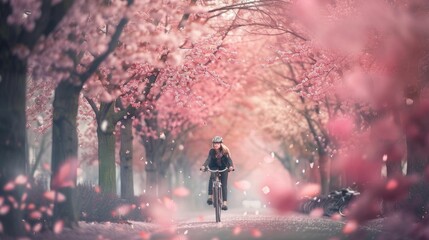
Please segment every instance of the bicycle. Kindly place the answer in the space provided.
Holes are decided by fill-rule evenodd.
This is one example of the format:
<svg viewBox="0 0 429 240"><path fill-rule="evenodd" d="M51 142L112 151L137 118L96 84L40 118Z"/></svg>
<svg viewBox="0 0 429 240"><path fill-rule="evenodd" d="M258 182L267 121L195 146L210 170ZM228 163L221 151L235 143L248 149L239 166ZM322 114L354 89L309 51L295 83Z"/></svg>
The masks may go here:
<svg viewBox="0 0 429 240"><path fill-rule="evenodd" d="M220 174L228 170L228 168L226 168L222 170L213 170L207 167L204 171L208 171L212 173L214 173L215 177L213 181L213 186L212 184L213 192L213 205L215 209L216 222L221 222L221 209L223 202L222 189L222 185L220 179Z"/></svg>

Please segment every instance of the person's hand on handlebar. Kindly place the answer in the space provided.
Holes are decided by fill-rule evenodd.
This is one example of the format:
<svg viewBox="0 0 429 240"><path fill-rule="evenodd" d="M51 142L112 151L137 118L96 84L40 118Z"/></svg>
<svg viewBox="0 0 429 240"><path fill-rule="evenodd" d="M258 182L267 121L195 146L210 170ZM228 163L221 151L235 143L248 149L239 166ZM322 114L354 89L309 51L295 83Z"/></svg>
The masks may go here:
<svg viewBox="0 0 429 240"><path fill-rule="evenodd" d="M207 171L207 168L205 166L201 166L200 169L200 171L204 171L203 172Z"/></svg>
<svg viewBox="0 0 429 240"><path fill-rule="evenodd" d="M229 171L235 171L235 168L231 166L230 166L228 170Z"/></svg>

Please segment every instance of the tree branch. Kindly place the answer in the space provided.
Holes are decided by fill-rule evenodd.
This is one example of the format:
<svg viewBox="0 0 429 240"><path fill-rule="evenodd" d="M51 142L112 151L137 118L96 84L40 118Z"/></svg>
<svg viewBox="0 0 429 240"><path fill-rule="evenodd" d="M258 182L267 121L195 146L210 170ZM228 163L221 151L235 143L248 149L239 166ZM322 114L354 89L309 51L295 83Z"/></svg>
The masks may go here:
<svg viewBox="0 0 429 240"><path fill-rule="evenodd" d="M93 110L95 114L97 119L99 118L99 109L97 107L95 102L91 99L85 96L84 98L85 98L90 105Z"/></svg>

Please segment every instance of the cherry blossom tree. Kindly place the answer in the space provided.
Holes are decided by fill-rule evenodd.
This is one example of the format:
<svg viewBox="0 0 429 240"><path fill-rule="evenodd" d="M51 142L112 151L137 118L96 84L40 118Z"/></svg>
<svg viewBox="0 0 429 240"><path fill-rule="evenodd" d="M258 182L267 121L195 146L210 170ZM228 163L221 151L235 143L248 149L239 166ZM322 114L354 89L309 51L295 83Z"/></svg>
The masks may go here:
<svg viewBox="0 0 429 240"><path fill-rule="evenodd" d="M0 3L1 13L0 28L2 29L0 37L1 47L0 88L0 125L2 126L0 132L0 154L2 158L1 166L0 193L2 197L9 195L17 199L21 197L22 191L17 188L15 193L6 192L3 187L7 183L14 180L19 175L25 174L26 162L25 150L26 136L25 131L26 125L25 108L26 78L28 63L28 56L40 39L50 35L52 33L68 11L73 1L66 0L61 2L55 1L3 1ZM0 218L3 228L6 234L15 235L19 235L23 234L22 215L21 210L12 206L10 202L5 202L6 206L10 206L10 210Z"/></svg>
<svg viewBox="0 0 429 240"><path fill-rule="evenodd" d="M189 28L183 29L189 13L179 10L188 7L188 3L175 2L168 4L156 3L139 8L134 12L130 14L131 20L125 29L125 33L121 39L120 46L104 65L97 75L97 79L90 81L86 87L89 91L87 99L97 116L99 147L99 157L100 165L99 169L100 185L103 191L116 192L115 181L115 162L114 133L115 125L121 120L124 124L121 128L122 133L129 136L122 140L128 139L127 143L122 142L120 156L122 169L123 183L129 183L132 177L130 169L131 165L132 147L130 139L131 121L143 111L148 111L152 101L162 95L163 90L158 87L168 85L169 78L160 77L170 65L174 67L182 56L179 44L183 44L185 37L190 33ZM123 195L132 196L132 183L126 187L122 183ZM103 145L103 138L110 139L108 145ZM100 103L99 108L94 100L96 97ZM115 112L115 106L122 109ZM119 61L122 67L116 66ZM196 3L191 1L191 5Z"/></svg>
<svg viewBox="0 0 429 240"><path fill-rule="evenodd" d="M97 33L97 28L86 14L102 6L94 2L89 5L83 1L36 1L25 3L21 1L3 1L2 6L2 27L7 32L12 34L2 36L5 48L5 52L9 52L2 61L12 63L3 71L14 71L12 75L6 72L1 74L5 84L11 81L18 86L6 84L13 90L1 87L7 91L2 96L15 96L18 108L25 109L25 96L14 94L16 90L22 89L25 95L25 74L29 71L35 79L41 79L42 75L46 82L59 83L56 92L54 101L53 158L52 164L53 170L52 188L63 189L66 194L66 201L58 205L55 212L57 217L63 219L68 227L76 222L73 212L71 190L75 183L75 174L73 168L62 171L63 163L69 160L73 162L77 154L76 123L77 102L76 100L82 84L87 80L114 48L119 35L127 21L125 17L120 20L115 21L115 17L119 19L129 3L107 3L116 7L117 12L109 24L117 26L116 30L109 33L111 40L109 45L106 37L105 44L97 40L97 46L106 45L106 49L98 48L98 53L93 61L84 66L79 64L85 52L83 45L90 43L88 34L83 37L81 30L92 24L93 31L86 32ZM101 15L94 14L93 17L100 23L101 16L108 11L95 11ZM13 226L4 227L12 234L19 232ZM24 159L22 154L21 161L12 156L6 158L16 163L20 163ZM13 122L21 122L25 124L25 114L21 117L17 117ZM12 80L18 72L22 82ZM8 224L16 224L21 220L19 216L17 221L4 221ZM25 127L16 129L11 127L12 131L25 131ZM23 166L19 168L14 168L22 174ZM16 215L15 210L10 210L11 216ZM60 174L71 175L65 178ZM58 139L71 141L59 142ZM4 136L13 136L9 134L0 134ZM65 164L69 168L75 165ZM12 168L6 172L13 173ZM19 151L18 155L26 152ZM17 65L22 67L16 69Z"/></svg>
<svg viewBox="0 0 429 240"><path fill-rule="evenodd" d="M309 46L312 53L318 52L317 59L331 64L322 66L319 71L323 73L329 71L338 73L333 79L337 86L331 90L350 94L342 94L342 98L366 104L370 111L376 113L365 123L368 127L359 137L354 150L344 151L337 160L341 165L339 169L346 172L360 185L365 185L369 193L360 204L371 204L378 198L388 202L400 200L413 209L414 214L420 220L424 218L428 200L428 192L421 187L426 184L425 179L427 163L427 154L422 150L426 143L421 137L427 134L425 124L422 124L426 116L425 103L426 80L427 50L426 37L428 33L421 25L427 21L427 4L423 1L399 1L395 2L375 1L370 3L362 1L349 1L329 3L318 1L307 1L296 6L296 17L305 26L311 38ZM380 179L380 168L387 161L389 175L387 179ZM407 176L403 178L399 163L405 158L407 162ZM368 212L362 213L355 211L353 216L360 221L373 214ZM322 80L316 77L308 80L313 85ZM406 144L397 144L405 136ZM403 193L409 193L410 196L408 200ZM339 124L333 124L335 129L339 128ZM349 138L357 136L352 134L347 134ZM320 56L327 57L325 61Z"/></svg>

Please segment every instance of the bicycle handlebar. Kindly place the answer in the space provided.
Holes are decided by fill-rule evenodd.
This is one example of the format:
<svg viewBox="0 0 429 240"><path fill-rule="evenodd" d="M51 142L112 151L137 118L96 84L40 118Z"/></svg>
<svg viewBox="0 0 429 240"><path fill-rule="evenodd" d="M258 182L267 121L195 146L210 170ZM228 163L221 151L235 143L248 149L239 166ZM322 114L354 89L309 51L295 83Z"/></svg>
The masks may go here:
<svg viewBox="0 0 429 240"><path fill-rule="evenodd" d="M224 172L228 170L228 168L226 168L222 170L213 170L208 167L207 166L207 171L214 173L220 172L218 173Z"/></svg>

